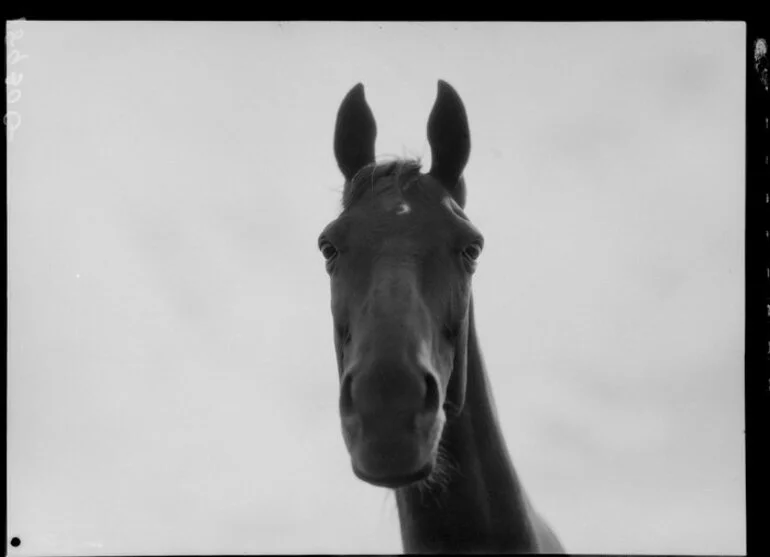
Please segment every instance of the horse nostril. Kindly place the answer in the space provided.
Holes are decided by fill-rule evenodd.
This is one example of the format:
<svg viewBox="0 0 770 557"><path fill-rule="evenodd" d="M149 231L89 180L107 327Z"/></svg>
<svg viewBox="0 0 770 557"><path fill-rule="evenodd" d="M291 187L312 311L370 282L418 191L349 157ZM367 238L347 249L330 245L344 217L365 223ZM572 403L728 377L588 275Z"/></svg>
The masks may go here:
<svg viewBox="0 0 770 557"><path fill-rule="evenodd" d="M343 416L348 416L354 412L354 407L352 393L352 382L353 380L352 375L348 374L343 377L340 389L340 411Z"/></svg>
<svg viewBox="0 0 770 557"><path fill-rule="evenodd" d="M441 405L439 383L433 374L423 371L421 380L418 372L394 372L389 373L375 373L370 370L365 372L348 370L343 376L340 385L339 406L341 417L346 418L384 415L399 415L405 412L409 414L416 413L425 416L436 416Z"/></svg>
<svg viewBox="0 0 770 557"><path fill-rule="evenodd" d="M429 373L425 373L426 390L424 411L432 413L436 413L438 411L440 404L439 388L436 380L433 375Z"/></svg>

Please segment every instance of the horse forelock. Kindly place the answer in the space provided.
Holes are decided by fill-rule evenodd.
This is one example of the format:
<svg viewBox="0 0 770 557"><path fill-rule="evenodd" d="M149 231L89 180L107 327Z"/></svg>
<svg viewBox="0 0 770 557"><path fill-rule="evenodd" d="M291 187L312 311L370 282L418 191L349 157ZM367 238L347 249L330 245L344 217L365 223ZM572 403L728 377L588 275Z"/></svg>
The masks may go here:
<svg viewBox="0 0 770 557"><path fill-rule="evenodd" d="M396 159L383 162L369 164L360 169L344 186L342 198L342 209L346 210L369 193L370 196L396 189L400 193L420 179L422 164L419 159ZM394 178L389 181L385 178Z"/></svg>

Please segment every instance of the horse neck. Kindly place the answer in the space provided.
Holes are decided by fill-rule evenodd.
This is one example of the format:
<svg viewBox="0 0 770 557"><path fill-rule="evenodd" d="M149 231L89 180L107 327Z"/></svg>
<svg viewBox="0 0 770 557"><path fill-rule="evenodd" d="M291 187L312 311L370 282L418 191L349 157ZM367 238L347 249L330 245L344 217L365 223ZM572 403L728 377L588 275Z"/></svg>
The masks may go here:
<svg viewBox="0 0 770 557"><path fill-rule="evenodd" d="M451 463L446 469L448 473L439 486L412 486L395 490L404 548L408 552L532 552L537 548L527 499L510 459L497 417L490 387L476 333L472 299L470 308L467 359L467 380L465 406L461 414L446 424L441 444Z"/></svg>

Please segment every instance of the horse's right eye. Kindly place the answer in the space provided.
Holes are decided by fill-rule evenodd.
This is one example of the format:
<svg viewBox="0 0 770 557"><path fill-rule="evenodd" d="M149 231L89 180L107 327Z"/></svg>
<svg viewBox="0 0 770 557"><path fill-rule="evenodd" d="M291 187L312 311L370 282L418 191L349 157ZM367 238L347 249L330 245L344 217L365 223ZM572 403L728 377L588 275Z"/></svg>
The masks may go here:
<svg viewBox="0 0 770 557"><path fill-rule="evenodd" d="M331 259L337 254L337 250L330 244L325 244L321 249L322 254L326 260L330 260Z"/></svg>
<svg viewBox="0 0 770 557"><path fill-rule="evenodd" d="M319 242L319 249L324 257L328 262L336 256L338 252L336 248L327 240L323 237Z"/></svg>

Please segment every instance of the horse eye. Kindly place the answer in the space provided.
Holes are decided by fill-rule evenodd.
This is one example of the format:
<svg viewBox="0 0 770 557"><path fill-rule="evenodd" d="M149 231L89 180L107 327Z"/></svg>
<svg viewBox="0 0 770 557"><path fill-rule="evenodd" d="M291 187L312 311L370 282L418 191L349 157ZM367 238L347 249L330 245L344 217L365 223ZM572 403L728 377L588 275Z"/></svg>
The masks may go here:
<svg viewBox="0 0 770 557"><path fill-rule="evenodd" d="M480 255L482 250L481 245L477 244L473 244L464 249L463 254L472 261L476 261Z"/></svg>
<svg viewBox="0 0 770 557"><path fill-rule="evenodd" d="M328 245L323 248L322 253L323 255L327 260L332 258L333 257L337 254L337 250L332 246Z"/></svg>
<svg viewBox="0 0 770 557"><path fill-rule="evenodd" d="M325 240L322 240L319 244L319 248L324 258L328 261L332 259L338 253L336 249L332 244Z"/></svg>

